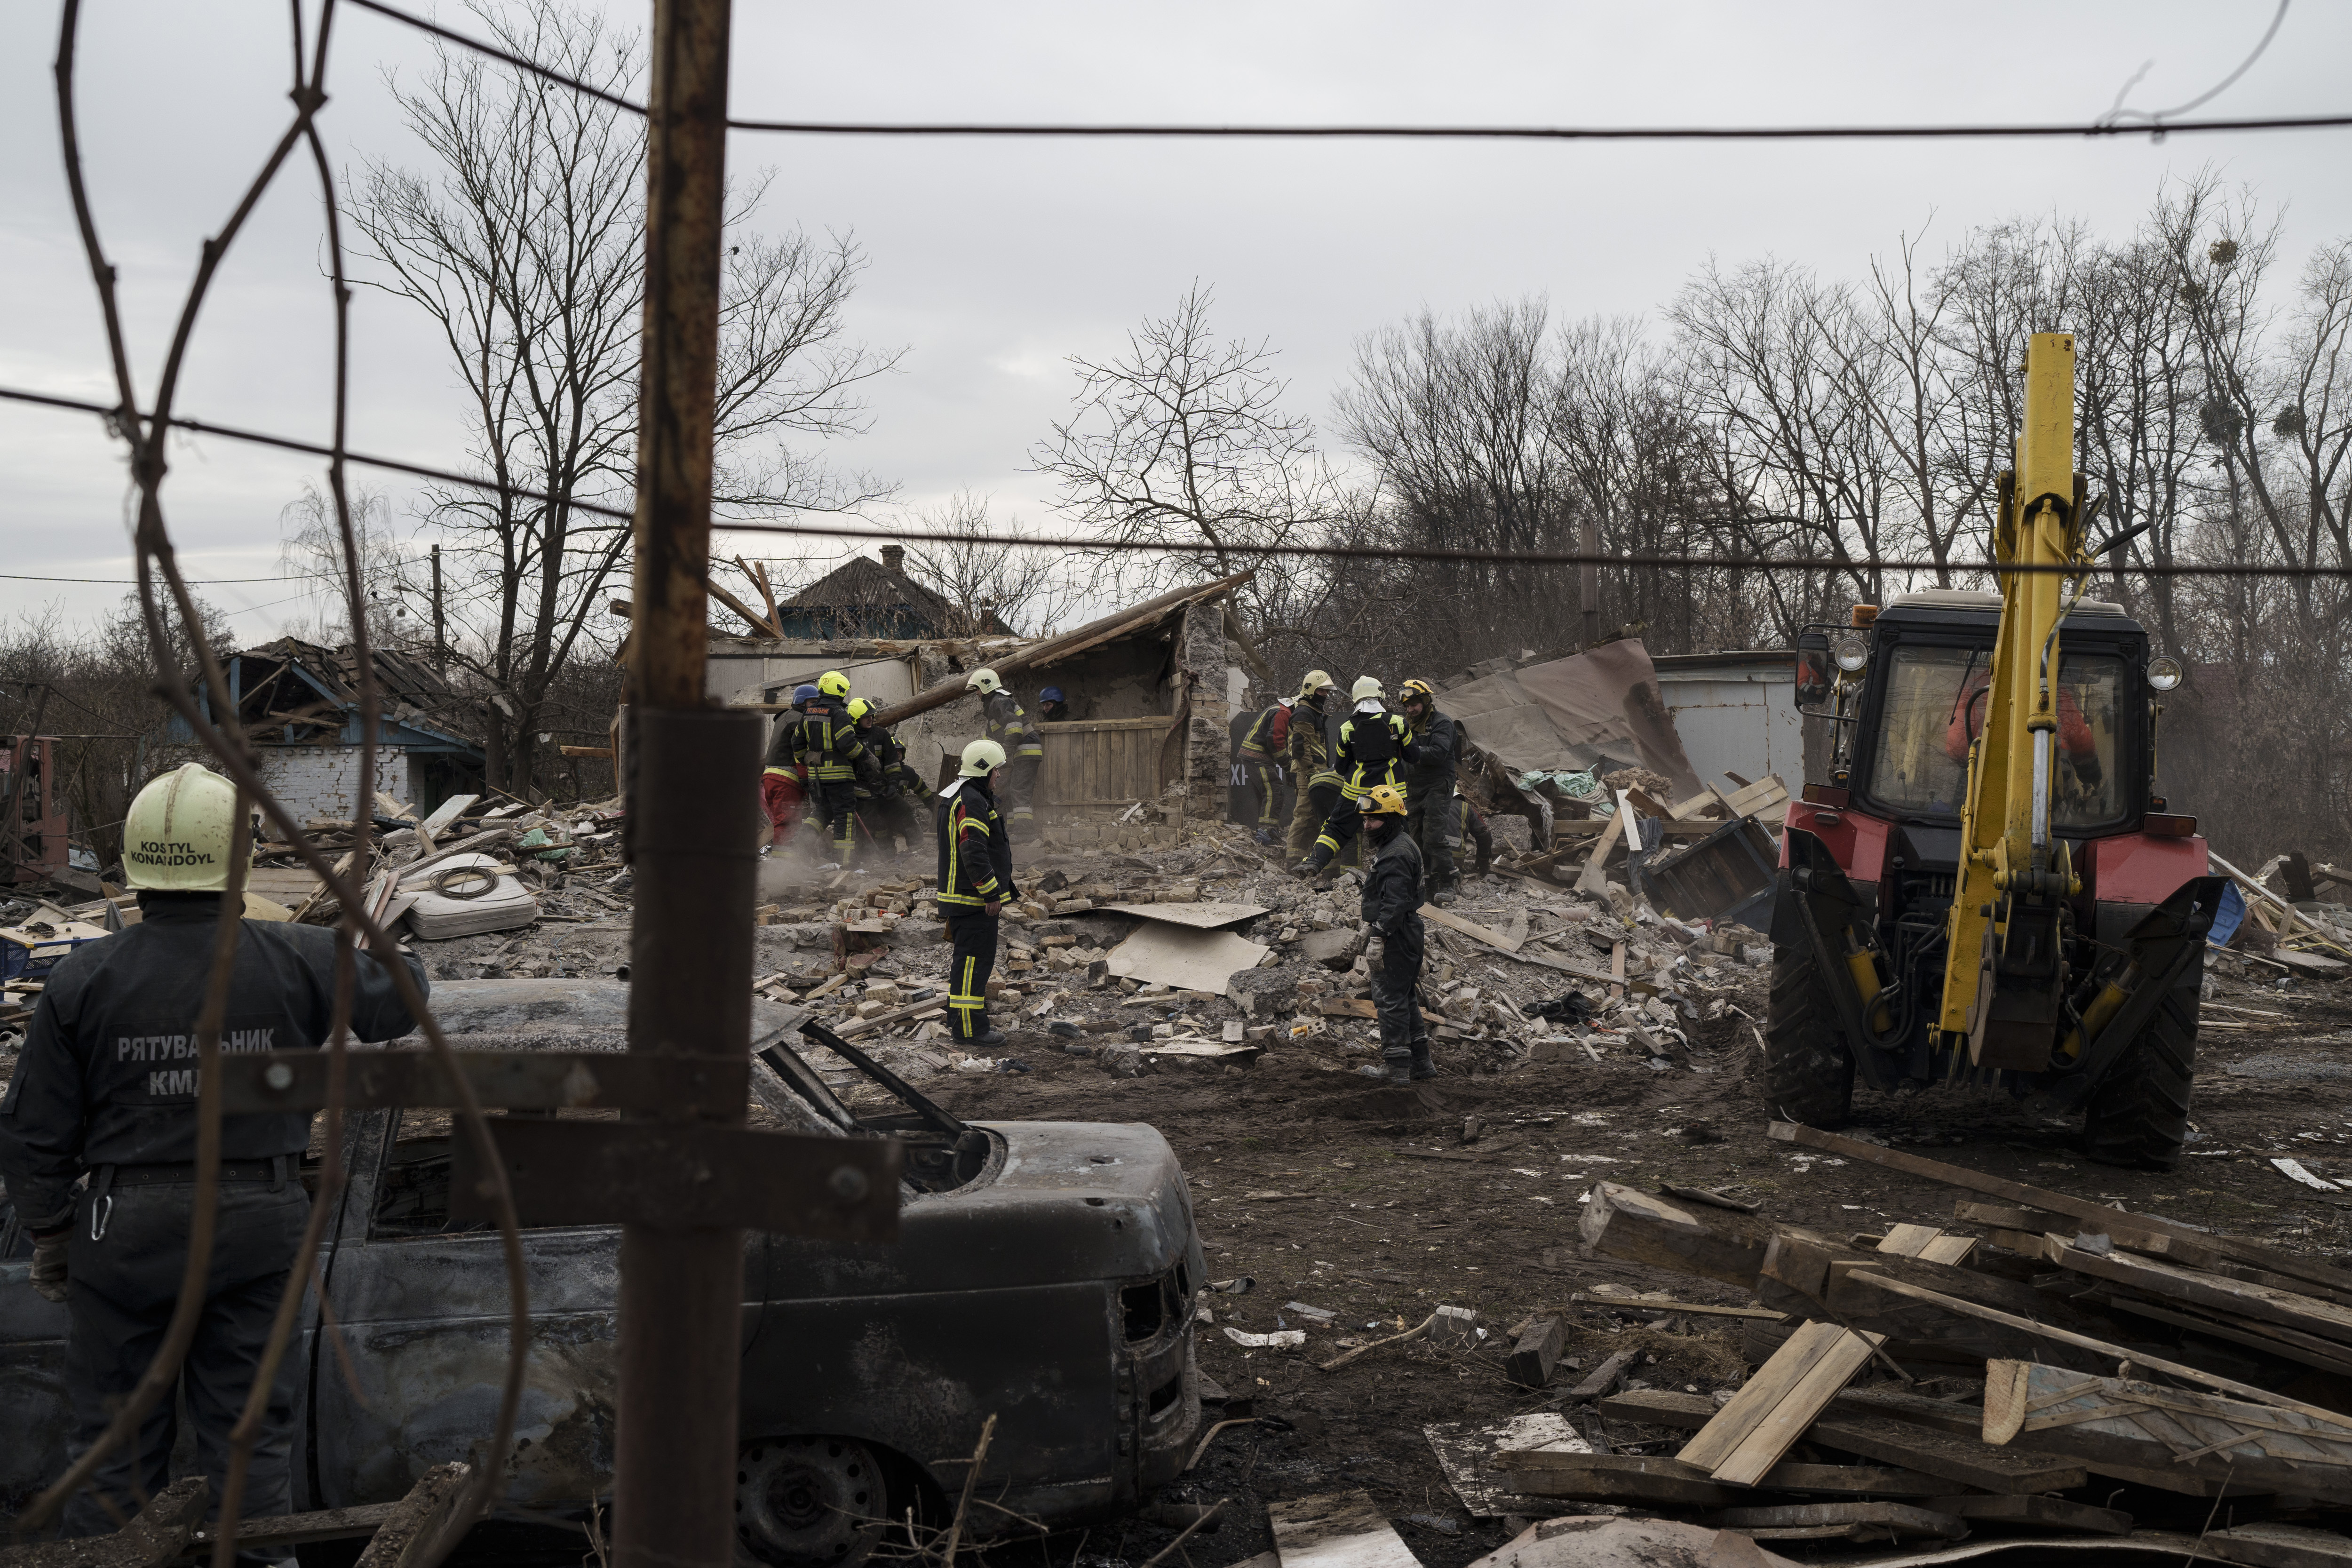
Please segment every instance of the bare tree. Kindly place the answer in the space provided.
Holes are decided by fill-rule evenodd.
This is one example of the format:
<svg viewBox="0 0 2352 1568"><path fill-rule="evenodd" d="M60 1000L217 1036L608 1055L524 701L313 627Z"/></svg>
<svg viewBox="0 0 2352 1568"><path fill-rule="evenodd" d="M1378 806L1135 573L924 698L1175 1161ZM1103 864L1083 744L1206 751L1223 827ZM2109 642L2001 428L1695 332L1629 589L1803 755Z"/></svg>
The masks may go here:
<svg viewBox="0 0 2352 1568"><path fill-rule="evenodd" d="M1313 423L1281 407L1288 385L1274 370L1275 351L1265 341L1219 340L1209 323L1212 292L1196 281L1171 315L1129 332L1127 354L1103 363L1071 356L1079 381L1072 416L1034 450L1034 469L1057 483L1059 510L1109 542L1161 546L1167 553L1152 563L1107 552L1097 560L1115 582L1161 587L1181 574L1222 576L1255 567L1259 575L1242 599L1253 620L1296 591L1299 566L1245 548L1313 542L1342 513L1341 486L1318 449Z"/></svg>
<svg viewBox="0 0 2352 1568"><path fill-rule="evenodd" d="M287 634L330 647L352 641L351 615L341 585L346 580L342 534L331 500L314 484L305 480L301 495L280 511L279 570L307 584L304 609L281 620ZM380 491L358 485L350 495L351 521L360 556L360 575L369 600L369 638L378 647L399 647L417 642L420 628L404 601L410 554L394 531L389 500Z"/></svg>
<svg viewBox="0 0 2352 1568"><path fill-rule="evenodd" d="M965 491L940 507L917 514L924 531L957 535L951 542L909 542L907 548L910 574L945 599L951 614L946 635L968 637L1004 630L1024 636L1048 636L1078 600L1078 585L1063 567L1060 551L1001 542L1002 534L1020 535L1017 520L1001 530L992 522L989 499Z"/></svg>
<svg viewBox="0 0 2352 1568"><path fill-rule="evenodd" d="M537 766L541 708L568 659L607 624L594 613L607 585L626 571L643 274L644 122L585 94L475 55L443 49L420 88L392 87L405 121L440 165L429 174L370 162L350 193L353 221L380 271L373 285L422 308L439 330L463 384L475 459L506 489L491 496L451 488L428 490L426 518L450 535L454 657L482 683L488 774L494 784L526 788ZM723 278L716 496L722 511L738 516L852 504L874 487L836 481L782 444L788 433L843 434L861 427L854 387L892 363L845 342L842 316L864 258L849 238L768 237L741 232L761 191L730 196L731 240ZM639 41L555 0L533 0L518 13L477 3L476 13L501 47L616 93L627 93L642 74Z"/></svg>

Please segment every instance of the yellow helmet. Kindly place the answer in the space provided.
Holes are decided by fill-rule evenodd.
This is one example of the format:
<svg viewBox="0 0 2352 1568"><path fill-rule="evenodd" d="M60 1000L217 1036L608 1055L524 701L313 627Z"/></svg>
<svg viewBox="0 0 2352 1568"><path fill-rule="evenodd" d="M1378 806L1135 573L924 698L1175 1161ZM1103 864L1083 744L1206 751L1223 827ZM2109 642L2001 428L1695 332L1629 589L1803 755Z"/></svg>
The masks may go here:
<svg viewBox="0 0 2352 1568"><path fill-rule="evenodd" d="M1408 815L1408 807L1403 795L1392 785L1380 784L1366 791L1359 802L1359 813L1363 816L1392 815L1402 816Z"/></svg>
<svg viewBox="0 0 2352 1568"><path fill-rule="evenodd" d="M1006 753L1003 746L995 741L983 738L969 742L962 750L959 776L969 778L984 777L1003 766L1006 761Z"/></svg>
<svg viewBox="0 0 2352 1568"><path fill-rule="evenodd" d="M1383 698L1385 694L1383 685L1377 678L1367 675L1360 677L1355 681L1351 692L1351 700L1360 702L1367 700Z"/></svg>
<svg viewBox="0 0 2352 1568"><path fill-rule="evenodd" d="M967 678L967 689L978 692L983 696L991 695L1001 689L1001 681L993 669L982 667L972 670Z"/></svg>
<svg viewBox="0 0 2352 1568"><path fill-rule="evenodd" d="M870 700L862 698L851 700L846 707L847 715L855 721L863 721L869 713L876 711L877 704Z"/></svg>
<svg viewBox="0 0 2352 1568"><path fill-rule="evenodd" d="M1331 689L1335 684L1331 677L1324 670L1315 669L1307 672L1302 680L1298 694L1299 699L1303 700L1321 690Z"/></svg>
<svg viewBox="0 0 2352 1568"><path fill-rule="evenodd" d="M1405 681L1401 688L1402 700L1409 702L1416 698L1433 706L1434 692L1433 687L1427 680L1416 678Z"/></svg>
<svg viewBox="0 0 2352 1568"><path fill-rule="evenodd" d="M237 802L236 789L229 780L193 762L151 781L131 804L124 825L124 864L130 887L163 891L225 891L227 887Z"/></svg>
<svg viewBox="0 0 2352 1568"><path fill-rule="evenodd" d="M852 689L848 677L837 670L829 670L821 675L817 682L818 690L824 695L837 698L846 698Z"/></svg>

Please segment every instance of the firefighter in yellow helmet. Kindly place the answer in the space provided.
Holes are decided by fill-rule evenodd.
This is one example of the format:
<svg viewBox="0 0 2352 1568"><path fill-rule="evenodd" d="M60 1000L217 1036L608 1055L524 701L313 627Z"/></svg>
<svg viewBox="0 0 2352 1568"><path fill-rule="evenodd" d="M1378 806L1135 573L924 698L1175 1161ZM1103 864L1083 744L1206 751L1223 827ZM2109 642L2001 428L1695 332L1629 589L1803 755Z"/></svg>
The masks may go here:
<svg viewBox="0 0 2352 1568"><path fill-rule="evenodd" d="M1317 833L1339 800L1342 781L1333 763L1328 704L1335 685L1327 672L1318 669L1307 672L1294 702L1285 746L1297 795L1287 835L1287 853L1293 865L1307 858L1313 849Z"/></svg>
<svg viewBox="0 0 2352 1568"><path fill-rule="evenodd" d="M1329 813L1310 855L1297 868L1300 876L1321 879L1339 853L1355 842L1359 830L1360 802L1371 787L1385 784L1402 793L1398 768L1410 731L1405 717L1387 710L1382 685L1375 677L1360 677L1351 690L1356 709L1339 727L1336 760L1340 780L1340 797Z"/></svg>
<svg viewBox="0 0 2352 1568"><path fill-rule="evenodd" d="M855 855L858 782L865 780L870 788L881 779L872 752L860 739L857 723L848 711L851 686L845 674L831 669L818 677L817 697L807 703L800 731L801 755L811 776L811 789L818 803L830 837L834 861L845 868Z"/></svg>
<svg viewBox="0 0 2352 1568"><path fill-rule="evenodd" d="M1002 776L1000 801L1009 811L1012 826L1025 838L1034 826L1034 791L1043 758L1042 735L1021 704L991 668L974 669L967 679L967 689L978 693L982 700L983 735L1004 748L1007 757Z"/></svg>
<svg viewBox="0 0 2352 1568"><path fill-rule="evenodd" d="M1428 1033L1418 1005L1418 987L1423 959L1424 931L1419 912L1422 868L1419 847L1405 828L1407 801L1394 786L1381 783L1367 789L1358 806L1365 839L1370 849L1360 912L1368 928L1381 939L1381 957L1372 974L1383 1062L1393 1084L1435 1077Z"/></svg>
<svg viewBox="0 0 2352 1568"><path fill-rule="evenodd" d="M1006 764L1006 752L997 742L983 737L964 746L958 775L939 795L935 821L939 855L935 900L947 929L951 947L949 1005L957 1041L971 1046L1002 1045L1006 1037L990 1024L986 1012L986 987L996 959L1003 902L1016 896L1010 847L994 795L995 780Z"/></svg>
<svg viewBox="0 0 2352 1568"><path fill-rule="evenodd" d="M148 782L131 805L123 828L126 879L139 892L140 922L65 955L48 973L0 1113L0 1175L33 1247L32 1288L68 1308L69 1348L64 1359L77 1452L86 1451L154 1362L179 1298L194 1210L199 1029L236 842L238 794L228 779L192 763ZM222 1494L232 1441L310 1213L300 1171L312 1116L305 1112L236 1114L222 1118L216 1231L205 1294L175 1387L66 1508L68 1535L106 1534L166 1487L182 1400L195 1429L195 1454L215 1503ZM330 1041L339 939L331 927L240 920L220 1043L223 1052L312 1051ZM291 1511L290 1448L299 1356L288 1356L266 1399L242 1506L248 1520ZM403 965L420 996L429 984L416 959L394 951L355 953L349 1027L362 1042L388 1041L415 1026L394 974Z"/></svg>
<svg viewBox="0 0 2352 1568"><path fill-rule="evenodd" d="M1408 829L1422 849L1429 900L1442 907L1453 903L1461 880L1454 856L1460 835L1454 799L1465 740L1457 721L1436 709L1434 690L1426 679L1408 679L1402 688L1403 714L1410 725L1401 772L1409 801Z"/></svg>

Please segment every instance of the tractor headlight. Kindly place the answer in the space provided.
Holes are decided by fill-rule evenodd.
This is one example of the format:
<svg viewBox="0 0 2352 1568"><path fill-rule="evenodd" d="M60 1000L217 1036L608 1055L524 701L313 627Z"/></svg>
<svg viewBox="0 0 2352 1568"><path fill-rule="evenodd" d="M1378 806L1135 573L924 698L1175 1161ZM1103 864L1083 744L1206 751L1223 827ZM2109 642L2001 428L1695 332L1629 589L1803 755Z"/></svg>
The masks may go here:
<svg viewBox="0 0 2352 1568"><path fill-rule="evenodd" d="M1836 639L1832 646L1832 656L1839 668L1848 674L1858 673L1865 668L1869 660L1870 647L1869 638L1857 632L1848 632Z"/></svg>
<svg viewBox="0 0 2352 1568"><path fill-rule="evenodd" d="M2168 692L2179 687L2184 679L2183 667L2170 656L2158 656L2147 664L2146 674L2149 688L2158 692Z"/></svg>

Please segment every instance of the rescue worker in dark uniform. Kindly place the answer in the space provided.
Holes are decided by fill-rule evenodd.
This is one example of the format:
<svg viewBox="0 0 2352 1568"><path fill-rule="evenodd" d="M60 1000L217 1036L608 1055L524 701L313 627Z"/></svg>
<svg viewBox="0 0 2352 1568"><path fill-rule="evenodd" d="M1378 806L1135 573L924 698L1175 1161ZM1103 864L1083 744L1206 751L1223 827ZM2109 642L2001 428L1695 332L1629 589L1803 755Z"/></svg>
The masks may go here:
<svg viewBox="0 0 2352 1568"><path fill-rule="evenodd" d="M1341 851L1355 842L1360 827L1360 803L1367 791L1378 785L1400 786L1398 768L1411 730L1404 716L1387 711L1381 683L1372 676L1360 677L1351 690L1356 710L1340 726L1336 760L1341 781L1340 797L1326 820L1311 855L1297 869L1302 877L1320 879Z"/></svg>
<svg viewBox="0 0 2352 1568"><path fill-rule="evenodd" d="M850 696L850 681L837 669L819 676L816 697L808 702L802 728L802 759L807 766L832 843L834 862L846 868L854 857L857 785L862 776L871 784L879 775L846 708Z"/></svg>
<svg viewBox="0 0 2352 1568"><path fill-rule="evenodd" d="M1326 671L1311 670L1303 679L1299 693L1294 701L1286 749L1296 795L1286 851L1295 861L1305 861L1313 848L1316 835L1339 801L1342 781L1332 762L1332 748L1328 731L1327 694L1336 688Z"/></svg>
<svg viewBox="0 0 2352 1568"><path fill-rule="evenodd" d="M875 765L871 779L862 778L856 787L859 814L877 846L894 855L893 839L903 838L911 846L916 843L917 819L914 803L924 791L923 782L906 760L907 753L891 731L873 721L881 706L868 699L852 699L846 709Z"/></svg>
<svg viewBox="0 0 2352 1568"><path fill-rule="evenodd" d="M1475 870L1480 875L1489 874L1493 864L1494 844L1490 826L1486 818L1466 796L1461 794L1457 785L1454 802L1456 817L1456 845L1466 842L1475 844L1476 853Z"/></svg>
<svg viewBox="0 0 2352 1568"><path fill-rule="evenodd" d="M1372 976L1382 1057L1391 1082L1401 1085L1437 1076L1431 1058L1429 1034L1419 1007L1418 988L1424 953L1424 933L1420 910L1421 851L1405 826L1408 802L1395 787L1381 783L1366 790L1359 808L1370 854L1360 904L1361 918L1382 942L1381 959Z"/></svg>
<svg viewBox="0 0 2352 1568"><path fill-rule="evenodd" d="M124 826L126 879L139 891L140 922L65 956L48 974L0 1115L0 1175L34 1247L33 1287L71 1314L66 1373L78 1455L94 1441L155 1359L179 1295L194 1204L197 1077L196 1022L205 999L232 847L236 792L229 781L193 763L149 782L131 805ZM217 1224L205 1301L177 1383L194 1426L196 1458L218 1508L231 1443L305 1226L309 1205L299 1173L311 1118L305 1111L224 1117ZM329 1041L335 984L336 937L327 927L244 920L219 1043L223 1053L318 1048ZM132 1441L113 1450L65 1510L67 1535L107 1534L166 1486L177 1425L176 1400L165 1394ZM291 1511L289 1454L299 1355L287 1356L272 1391L247 1481L242 1513L250 1519ZM351 1033L370 1043L405 1035L415 1023L395 989L390 965L405 963L421 994L428 981L415 957L357 953Z"/></svg>
<svg viewBox="0 0 2352 1568"><path fill-rule="evenodd" d="M940 793L935 822L939 858L935 898L951 944L949 1005L957 1042L972 1047L1003 1044L1005 1035L988 1022L985 990L997 955L1002 903L1015 896L1010 846L994 796L994 778L1005 764L1005 752L996 741L983 738L963 747L959 776Z"/></svg>
<svg viewBox="0 0 2352 1568"><path fill-rule="evenodd" d="M1252 720L1240 742L1238 760L1256 807L1255 840L1262 845L1275 845L1281 825L1277 813L1281 788L1280 760L1286 752L1291 719L1291 706L1279 699Z"/></svg>
<svg viewBox="0 0 2352 1568"><path fill-rule="evenodd" d="M761 784L761 804L770 826L770 842L761 849L763 855L787 841L807 810L810 779L802 752L802 727L807 702L819 695L814 686L801 685L793 692L791 710L780 715L765 755Z"/></svg>
<svg viewBox="0 0 2352 1568"><path fill-rule="evenodd" d="M1454 857L1459 831L1454 802L1463 740L1457 721L1435 708L1433 689L1425 679L1407 679L1402 688L1404 715L1411 726L1402 770L1408 803L1408 830L1422 850L1428 900L1443 907L1454 902L1460 879Z"/></svg>
<svg viewBox="0 0 2352 1568"><path fill-rule="evenodd" d="M1041 722L1066 722L1074 717L1063 689L1056 686L1048 686L1041 689L1039 696L1040 704L1039 718Z"/></svg>
<svg viewBox="0 0 2352 1568"><path fill-rule="evenodd" d="M1034 790L1043 759L1042 738L1012 692L1004 688L993 669L983 668L973 670L967 679L967 689L982 696L983 736L998 743L1006 752L1002 804L1009 809L1011 825L1025 837L1034 826Z"/></svg>

